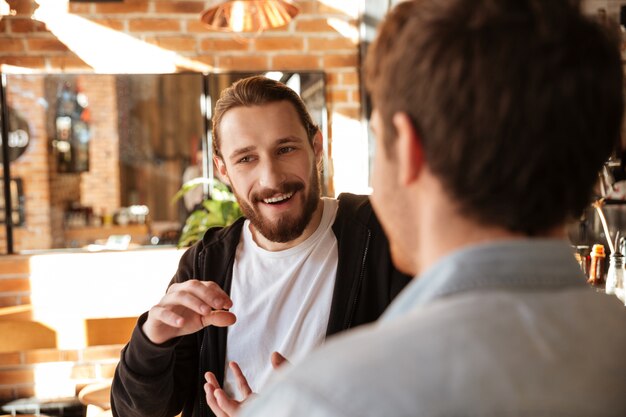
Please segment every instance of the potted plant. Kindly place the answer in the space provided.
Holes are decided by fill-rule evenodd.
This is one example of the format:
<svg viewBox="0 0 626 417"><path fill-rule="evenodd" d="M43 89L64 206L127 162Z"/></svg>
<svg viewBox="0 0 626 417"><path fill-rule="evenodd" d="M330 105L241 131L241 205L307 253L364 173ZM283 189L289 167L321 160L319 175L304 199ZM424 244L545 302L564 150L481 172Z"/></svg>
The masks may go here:
<svg viewBox="0 0 626 417"><path fill-rule="evenodd" d="M179 248L191 246L200 239L209 228L216 226L226 226L231 224L242 215L233 193L229 190L227 186L218 180L199 177L186 182L182 186L172 199L173 203L183 197L186 193L195 188L202 185L207 184L212 187L209 198L202 201L201 207L193 211L187 218L177 245Z"/></svg>

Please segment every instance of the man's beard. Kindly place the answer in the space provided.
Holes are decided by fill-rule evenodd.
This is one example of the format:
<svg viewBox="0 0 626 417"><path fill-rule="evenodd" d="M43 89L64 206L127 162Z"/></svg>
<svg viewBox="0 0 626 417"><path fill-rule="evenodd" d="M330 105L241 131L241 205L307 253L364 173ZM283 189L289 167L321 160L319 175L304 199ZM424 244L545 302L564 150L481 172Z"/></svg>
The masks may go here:
<svg viewBox="0 0 626 417"><path fill-rule="evenodd" d="M303 182L285 182L277 189L268 189L255 193L251 195L251 205L246 202L235 193L243 214L250 222L255 229L270 241L274 242L283 243L291 241L299 237L310 222L320 200L320 188L318 174L314 164L310 180L310 190L304 197L304 202L303 209L299 216L284 216L279 218L277 222L273 222L264 217L256 208L257 204L262 203L263 198L269 198L275 195L282 194L295 193L291 198L296 198L298 192L305 189Z"/></svg>

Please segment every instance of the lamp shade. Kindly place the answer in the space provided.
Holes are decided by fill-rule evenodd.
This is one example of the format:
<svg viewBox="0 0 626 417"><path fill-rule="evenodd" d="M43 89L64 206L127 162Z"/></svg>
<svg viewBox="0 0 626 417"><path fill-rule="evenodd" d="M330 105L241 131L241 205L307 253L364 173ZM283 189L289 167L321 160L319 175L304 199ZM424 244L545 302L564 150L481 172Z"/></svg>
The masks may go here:
<svg viewBox="0 0 626 417"><path fill-rule="evenodd" d="M245 32L260 32L264 30L283 26L287 24L297 15L299 11L297 7L289 2L284 0L230 0L219 4L204 11L201 16L201 21L209 28L215 30L240 33Z"/></svg>

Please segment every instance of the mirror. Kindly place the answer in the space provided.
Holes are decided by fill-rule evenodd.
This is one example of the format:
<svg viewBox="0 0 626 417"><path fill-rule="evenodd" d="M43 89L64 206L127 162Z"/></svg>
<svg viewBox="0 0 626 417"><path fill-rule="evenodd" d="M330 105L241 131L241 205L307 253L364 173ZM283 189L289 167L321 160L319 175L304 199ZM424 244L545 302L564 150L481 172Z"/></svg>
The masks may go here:
<svg viewBox="0 0 626 417"><path fill-rule="evenodd" d="M7 74L5 97L14 128L9 133L11 179L18 179L20 198L13 196L14 224L13 230L14 252L85 248L119 249L176 243L185 220L197 201L171 200L184 182L194 177L212 175L210 125L211 110L222 89L239 79L254 73L227 73L219 74L179 73L118 75L96 74ZM261 74L283 81L301 94L313 117L327 138L324 74L320 72L285 73L270 72ZM6 253L6 237L0 234L0 253ZM198 190L195 200L204 198L209 190ZM327 157L325 157L324 194L327 189Z"/></svg>

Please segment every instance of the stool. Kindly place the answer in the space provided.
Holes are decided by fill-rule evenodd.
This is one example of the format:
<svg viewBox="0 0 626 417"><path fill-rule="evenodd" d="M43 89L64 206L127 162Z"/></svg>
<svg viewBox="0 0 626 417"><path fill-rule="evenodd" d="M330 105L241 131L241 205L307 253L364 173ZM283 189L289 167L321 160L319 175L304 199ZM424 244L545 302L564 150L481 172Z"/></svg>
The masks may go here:
<svg viewBox="0 0 626 417"><path fill-rule="evenodd" d="M24 398L8 402L0 407L0 411L7 413L12 416L16 415L21 416L25 413L43 417L50 415L63 416L69 416L84 412L84 406L74 397L50 400L39 399L34 397L29 398Z"/></svg>
<svg viewBox="0 0 626 417"><path fill-rule="evenodd" d="M81 389L78 395L79 401L87 407L86 417L98 417L105 414L102 413L110 410L111 381L106 382L90 384Z"/></svg>

